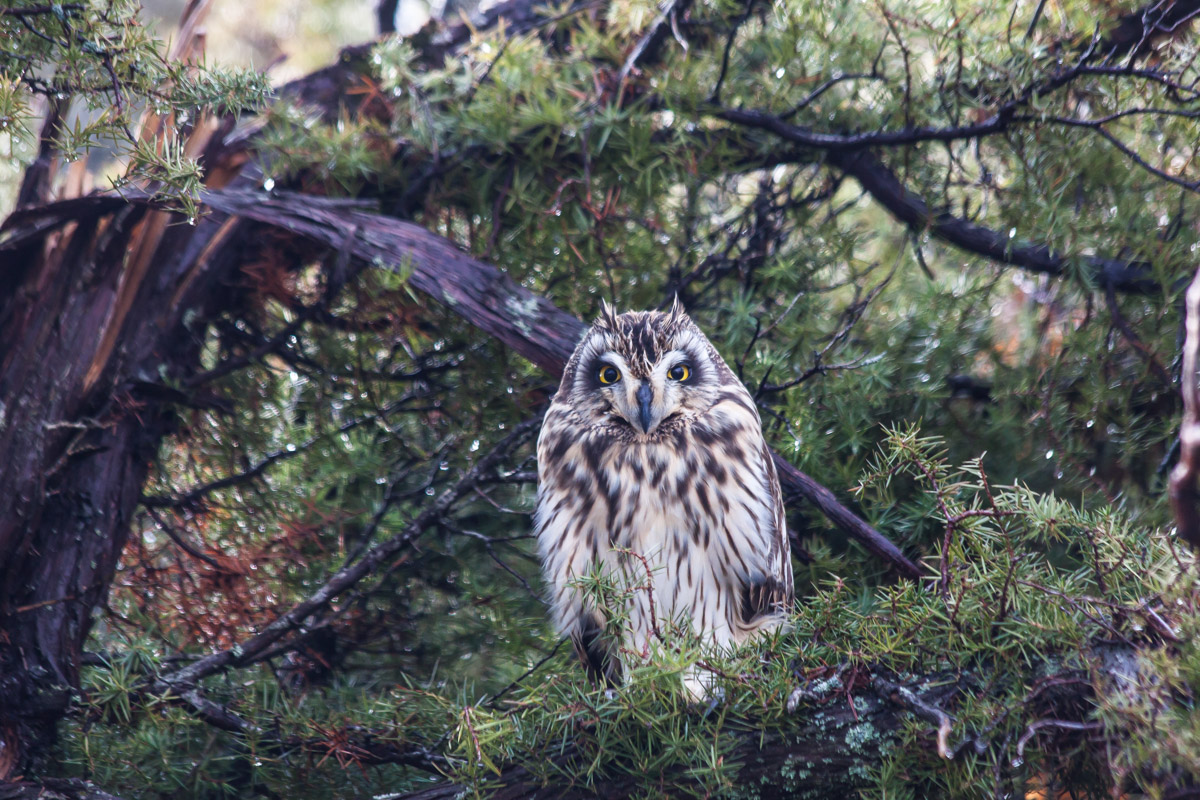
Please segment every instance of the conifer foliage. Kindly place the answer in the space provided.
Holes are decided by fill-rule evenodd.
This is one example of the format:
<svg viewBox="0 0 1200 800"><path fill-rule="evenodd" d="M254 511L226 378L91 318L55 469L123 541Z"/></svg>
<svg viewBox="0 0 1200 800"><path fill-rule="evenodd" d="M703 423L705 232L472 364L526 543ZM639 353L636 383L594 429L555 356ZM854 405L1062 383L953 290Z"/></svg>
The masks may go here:
<svg viewBox="0 0 1200 800"><path fill-rule="evenodd" d="M1191 796L1200 790L1199 608L1200 284L1188 293L1200 249L1200 69L1193 23L1200 1L752 0L517 0L345 50L335 64L273 90L264 75L214 66L203 57L204 0L190 2L169 45L149 32L132 1L8 2L0 10L0 144L19 167L0 236L0 797L814 797ZM537 427L573 345L604 299L622 308L662 308L678 296L757 400L787 496L799 602L790 630L734 654L706 652L683 631L667 630L620 687L593 686L549 627L531 533ZM709 703L689 703L679 677L699 664L719 687ZM625 589L591 578L586 589L614 609Z"/></svg>

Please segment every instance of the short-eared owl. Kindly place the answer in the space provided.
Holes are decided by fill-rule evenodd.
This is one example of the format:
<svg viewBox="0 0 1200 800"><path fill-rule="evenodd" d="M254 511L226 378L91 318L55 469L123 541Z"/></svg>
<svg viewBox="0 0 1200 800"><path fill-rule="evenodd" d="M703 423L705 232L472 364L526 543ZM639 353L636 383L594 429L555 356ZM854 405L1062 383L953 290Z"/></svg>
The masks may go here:
<svg viewBox="0 0 1200 800"><path fill-rule="evenodd" d="M780 626L792 604L793 578L780 487L752 398L704 335L676 303L669 313L633 312L617 315L608 305L575 350L545 418L538 443L539 483L535 525L544 571L550 585L554 620L560 632L568 634L589 670L613 680L620 672L620 660L648 650L654 638L672 623L686 624L709 646L728 647ZM597 574L625 587L622 615L629 621L623 630L610 630L608 613L597 607L578 579ZM693 671L684 681L694 696L705 694L707 682Z"/></svg>

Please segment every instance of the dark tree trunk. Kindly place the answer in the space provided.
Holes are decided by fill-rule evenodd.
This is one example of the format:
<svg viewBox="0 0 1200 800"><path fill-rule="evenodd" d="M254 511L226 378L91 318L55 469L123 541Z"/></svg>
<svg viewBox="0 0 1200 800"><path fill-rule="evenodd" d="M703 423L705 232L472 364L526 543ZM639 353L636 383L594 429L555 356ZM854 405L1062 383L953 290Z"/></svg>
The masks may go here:
<svg viewBox="0 0 1200 800"><path fill-rule="evenodd" d="M88 216L5 258L0 287L0 495L5 504L0 522L0 779L22 774L42 762L78 680L79 656L95 610L105 599L149 465L173 423L172 402L182 398L166 384L195 369L203 328L188 329L189 311L201 318L222 299L231 249L200 260L201 248L220 230L235 235L239 224L214 214L195 227L169 224L168 214L128 206L107 217Z"/></svg>

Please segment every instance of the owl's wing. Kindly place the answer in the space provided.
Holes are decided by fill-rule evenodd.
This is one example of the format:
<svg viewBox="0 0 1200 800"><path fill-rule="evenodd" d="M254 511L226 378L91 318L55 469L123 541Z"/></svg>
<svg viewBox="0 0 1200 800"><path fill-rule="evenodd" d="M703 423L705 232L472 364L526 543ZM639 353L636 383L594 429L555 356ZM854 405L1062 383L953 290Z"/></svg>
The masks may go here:
<svg viewBox="0 0 1200 800"><path fill-rule="evenodd" d="M746 629L754 630L780 618L791 609L794 591L790 551L782 494L771 452L762 436L761 421L746 388L730 374L730 381L723 386L717 402L697 425L698 442L717 448L728 471L716 474L729 476L718 480L718 502L726 510L723 523L726 535L718 542L718 560L725 565L728 588L739 593L741 622ZM727 548L731 558L721 558L723 548Z"/></svg>
<svg viewBox="0 0 1200 800"><path fill-rule="evenodd" d="M573 465L583 463L580 440L575 434L569 411L555 401L545 416L538 442L538 496L534 525L555 624L559 632L569 637L576 653L594 679L614 684L619 680L620 664L615 654L615 643L606 630L603 618L574 585L574 581L586 572L594 559L592 540L585 523L591 513L595 486L577 477Z"/></svg>
<svg viewBox="0 0 1200 800"><path fill-rule="evenodd" d="M748 622L758 617L790 612L793 604L794 584L790 553L790 547L782 494L771 451L764 441L758 456L762 459L772 514L773 528L769 535L767 561L768 569L762 579L748 583L743 593L742 602L743 619Z"/></svg>
<svg viewBox="0 0 1200 800"><path fill-rule="evenodd" d="M621 674L620 663L614 652L615 643L606 631L603 620L596 612L582 610L571 630L570 637L577 656L584 665L590 678L595 681L614 686L620 684Z"/></svg>

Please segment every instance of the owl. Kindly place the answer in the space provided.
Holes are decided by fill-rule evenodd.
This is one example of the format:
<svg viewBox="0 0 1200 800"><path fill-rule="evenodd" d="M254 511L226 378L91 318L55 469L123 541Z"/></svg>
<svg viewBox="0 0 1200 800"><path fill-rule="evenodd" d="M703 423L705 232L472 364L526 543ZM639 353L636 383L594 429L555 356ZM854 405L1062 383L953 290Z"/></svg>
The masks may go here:
<svg viewBox="0 0 1200 800"><path fill-rule="evenodd" d="M792 570L780 486L752 397L676 300L670 312L631 312L618 315L607 305L574 351L543 423L537 446L539 483L534 525L554 621L592 673L614 683L630 658L647 655L674 626L687 626L708 648L727 649L784 624L793 600ZM693 697L708 695L709 682L696 666L682 678ZM597 577L618 588L616 603L598 602Z"/></svg>

